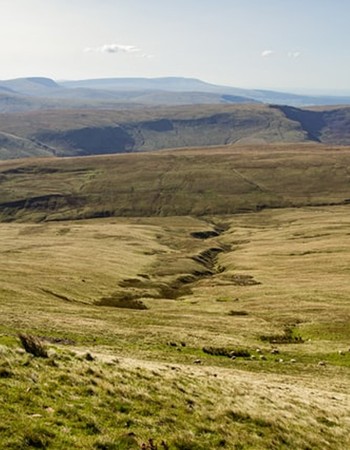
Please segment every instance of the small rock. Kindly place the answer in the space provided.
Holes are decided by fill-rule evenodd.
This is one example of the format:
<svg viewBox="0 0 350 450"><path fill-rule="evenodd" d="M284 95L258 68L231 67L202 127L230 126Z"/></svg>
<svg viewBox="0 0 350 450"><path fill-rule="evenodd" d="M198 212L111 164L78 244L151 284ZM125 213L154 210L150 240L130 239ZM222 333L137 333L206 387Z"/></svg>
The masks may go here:
<svg viewBox="0 0 350 450"><path fill-rule="evenodd" d="M326 366L326 365L325 361L320 361L318 364L318 366Z"/></svg>
<svg viewBox="0 0 350 450"><path fill-rule="evenodd" d="M262 352L262 351L259 347L257 350L256 348L256 353L261 354Z"/></svg>
<svg viewBox="0 0 350 450"><path fill-rule="evenodd" d="M173 347L177 347L177 343L173 342L169 342L168 345Z"/></svg>
<svg viewBox="0 0 350 450"><path fill-rule="evenodd" d="M88 361L94 361L95 359L95 357L89 352L85 355L85 359Z"/></svg>
<svg viewBox="0 0 350 450"><path fill-rule="evenodd" d="M233 354L230 358L231 360L235 360L236 358L235 354L234 356Z"/></svg>
<svg viewBox="0 0 350 450"><path fill-rule="evenodd" d="M47 413L53 414L55 412L53 408L52 407L48 407L45 409Z"/></svg>
<svg viewBox="0 0 350 450"><path fill-rule="evenodd" d="M30 376L30 378L33 383L37 383L38 381L38 375L36 373L32 373Z"/></svg>
<svg viewBox="0 0 350 450"><path fill-rule="evenodd" d="M256 356L255 355L251 355L250 359L252 360L256 360Z"/></svg>
<svg viewBox="0 0 350 450"><path fill-rule="evenodd" d="M272 349L270 353L273 354L279 354L280 352L277 348L273 348L275 349Z"/></svg>
<svg viewBox="0 0 350 450"><path fill-rule="evenodd" d="M195 359L197 360L194 360L194 364L200 364L203 362L199 359Z"/></svg>
<svg viewBox="0 0 350 450"><path fill-rule="evenodd" d="M341 350L339 350L338 353L339 355L344 356L345 354L345 352Z"/></svg>
<svg viewBox="0 0 350 450"><path fill-rule="evenodd" d="M279 359L278 361L279 363L283 363L285 361L283 359Z"/></svg>
<svg viewBox="0 0 350 450"><path fill-rule="evenodd" d="M181 346L184 347L186 347L187 343L186 345L186 342L181 342Z"/></svg>
<svg viewBox="0 0 350 450"><path fill-rule="evenodd" d="M266 356L262 355L260 355L260 360L266 360L267 359Z"/></svg>
<svg viewBox="0 0 350 450"><path fill-rule="evenodd" d="M291 359L290 362L292 363L296 363L296 359Z"/></svg>

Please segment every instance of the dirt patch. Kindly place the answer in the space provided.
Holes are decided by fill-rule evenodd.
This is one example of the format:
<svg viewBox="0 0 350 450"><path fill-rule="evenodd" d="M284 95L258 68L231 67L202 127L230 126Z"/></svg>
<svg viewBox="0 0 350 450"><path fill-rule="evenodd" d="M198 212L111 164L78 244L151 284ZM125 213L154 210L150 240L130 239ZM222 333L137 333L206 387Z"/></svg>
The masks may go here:
<svg viewBox="0 0 350 450"><path fill-rule="evenodd" d="M97 301L95 305L101 306L105 306L119 308L124 308L138 310L144 310L148 309L147 307L138 297L131 293L116 293L108 297L104 297Z"/></svg>
<svg viewBox="0 0 350 450"><path fill-rule="evenodd" d="M202 240L208 239L219 236L220 233L214 230L207 230L209 231L204 231L192 232L191 235L193 238L198 239L204 239Z"/></svg>
<svg viewBox="0 0 350 450"><path fill-rule="evenodd" d="M231 358L234 357L242 357L246 358L251 356L250 352L246 349L241 349L243 348L236 349L224 347L203 347L203 352L210 355L217 356L223 356Z"/></svg>
<svg viewBox="0 0 350 450"><path fill-rule="evenodd" d="M177 299L186 295L191 295L192 291L190 287L178 279L177 279L173 282L168 284L164 284L158 287L158 291L159 295L160 298L173 299Z"/></svg>
<svg viewBox="0 0 350 450"><path fill-rule="evenodd" d="M250 314L246 311L242 310L233 310L229 311L228 315L231 316L247 316Z"/></svg>
<svg viewBox="0 0 350 450"><path fill-rule="evenodd" d="M131 296L134 298L139 298L146 297L153 298L176 299L186 295L190 295L192 291L189 286L189 284L197 280L196 276L190 274L186 274L172 281L167 282L157 279L154 280L150 279L143 279L133 278L122 280L119 284L119 286L127 289L133 289L133 291L124 291L124 296Z"/></svg>
<svg viewBox="0 0 350 450"><path fill-rule="evenodd" d="M222 253L224 250L223 248L215 247L204 250L197 255L193 256L192 259L193 260L198 263L205 267L211 274L213 274L217 272L215 269L217 262L217 258L218 254Z"/></svg>

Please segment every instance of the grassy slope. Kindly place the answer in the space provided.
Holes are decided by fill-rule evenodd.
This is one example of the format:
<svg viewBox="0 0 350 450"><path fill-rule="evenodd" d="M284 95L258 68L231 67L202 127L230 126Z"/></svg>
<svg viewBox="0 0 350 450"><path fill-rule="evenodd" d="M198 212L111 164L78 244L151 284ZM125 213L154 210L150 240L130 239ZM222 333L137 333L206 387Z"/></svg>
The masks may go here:
<svg viewBox="0 0 350 450"><path fill-rule="evenodd" d="M336 148L302 144L302 145L239 146L146 153L70 159L35 159L0 163L0 219L5 220L53 220L111 216L188 215L231 214L244 210L254 210L266 207L278 207L342 203L350 199L348 167L350 163L350 152L348 148Z"/></svg>
<svg viewBox="0 0 350 450"><path fill-rule="evenodd" d="M152 437L160 449L203 449L214 448L259 449L343 449L349 447L350 415L349 291L348 266L350 262L348 205L266 210L256 213L227 215L245 208L253 210L264 205L280 206L343 202L349 197L348 180L349 149L304 145L300 146L230 147L89 158L24 160L3 162L0 167L2 220L36 221L110 214L151 216L34 223L0 223L0 448L140 449ZM31 358L18 349L17 333L21 331L44 337L52 355L47 359ZM203 353L203 347L249 352L251 357L230 358ZM143 303L149 309L141 310L97 305L102 299L110 305L128 306ZM199 231L215 231L218 236L201 240L190 234ZM25 200L14 208L4 207L3 202ZM173 216L190 213L199 217Z"/></svg>
<svg viewBox="0 0 350 450"><path fill-rule="evenodd" d="M52 152L46 146L42 145L37 142L31 140L6 133L0 133L0 154L3 159L16 159L30 157L48 157L52 156Z"/></svg>
<svg viewBox="0 0 350 450"><path fill-rule="evenodd" d="M112 219L34 224L0 224L0 297L2 313L0 323L0 448L29 448L138 449L152 437L160 450L162 440L172 449L318 449L341 450L349 446L350 415L349 378L350 363L349 342L349 219L347 206L266 211L207 219L196 219L187 217ZM19 352L16 335L20 330L50 339L51 356L48 360L32 358ZM104 297L115 298L128 295L139 297L149 309L140 311L97 306L95 302ZM254 358L231 358L208 355L201 350L205 346L247 350ZM190 282L181 297L171 299L159 288L186 276ZM260 336L283 336L287 327L305 343L271 344ZM210 247L224 250L209 265L197 258ZM190 233L218 229L218 236L204 240L193 237ZM280 354L269 353L276 346ZM69 346L58 343L66 339ZM85 357L89 351L94 358Z"/></svg>

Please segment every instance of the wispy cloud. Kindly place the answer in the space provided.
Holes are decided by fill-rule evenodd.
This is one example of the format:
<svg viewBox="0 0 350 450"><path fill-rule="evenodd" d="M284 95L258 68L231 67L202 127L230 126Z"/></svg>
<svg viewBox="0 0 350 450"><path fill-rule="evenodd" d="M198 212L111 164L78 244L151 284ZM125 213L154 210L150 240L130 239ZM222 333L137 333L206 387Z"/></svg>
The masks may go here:
<svg viewBox="0 0 350 450"><path fill-rule="evenodd" d="M276 53L272 50L264 50L263 52L262 50L261 56L264 58L270 57Z"/></svg>
<svg viewBox="0 0 350 450"><path fill-rule="evenodd" d="M128 45L112 43L113 44L105 44L101 46L97 47L91 47L85 48L84 52L89 52L108 53L112 54L121 53L141 53L142 51L141 49L133 45Z"/></svg>
<svg viewBox="0 0 350 450"><path fill-rule="evenodd" d="M284 53L276 53L276 51L269 49L267 49L261 52L261 57L264 58L269 58L273 56L275 56L279 57L279 59L287 57L291 59L296 59L300 57L301 56L301 52L299 51L289 51L283 54Z"/></svg>

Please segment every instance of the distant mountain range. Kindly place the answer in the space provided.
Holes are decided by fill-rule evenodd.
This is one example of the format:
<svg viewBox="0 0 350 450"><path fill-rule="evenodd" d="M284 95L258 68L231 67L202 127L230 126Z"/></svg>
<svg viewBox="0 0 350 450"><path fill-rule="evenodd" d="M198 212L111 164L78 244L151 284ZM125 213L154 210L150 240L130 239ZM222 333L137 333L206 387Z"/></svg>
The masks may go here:
<svg viewBox="0 0 350 450"><path fill-rule="evenodd" d="M48 78L32 77L0 81L0 159L8 159L37 156L78 156L148 151L169 148L217 146L215 145L314 142L332 145L350 145L350 97L314 97L259 90L248 90L210 84L193 78L116 78L57 82Z"/></svg>
<svg viewBox="0 0 350 450"><path fill-rule="evenodd" d="M301 107L323 105L337 105L350 104L350 97L342 96L310 96L264 90L252 90L216 85L204 82L198 79L176 77L154 78L110 78L59 82L48 78L38 77L29 77L0 81L0 112L15 112L46 109L111 109L132 108L142 106L163 106L209 104L232 104L261 103Z"/></svg>

